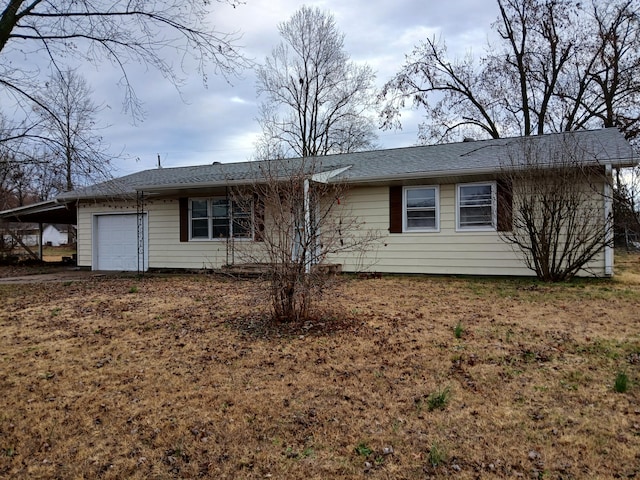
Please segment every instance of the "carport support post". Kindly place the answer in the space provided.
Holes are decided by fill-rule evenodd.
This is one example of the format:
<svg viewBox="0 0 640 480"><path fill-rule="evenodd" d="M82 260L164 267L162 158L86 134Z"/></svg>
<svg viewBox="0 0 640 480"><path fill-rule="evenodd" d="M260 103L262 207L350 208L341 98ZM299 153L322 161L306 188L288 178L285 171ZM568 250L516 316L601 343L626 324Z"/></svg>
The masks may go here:
<svg viewBox="0 0 640 480"><path fill-rule="evenodd" d="M140 189L137 193L137 209L136 213L137 229L137 273L144 275L145 269L145 253L144 249L145 245L144 233L145 235L144 226L144 192Z"/></svg>
<svg viewBox="0 0 640 480"><path fill-rule="evenodd" d="M40 261L43 261L43 223L39 223L39 253L39 257Z"/></svg>

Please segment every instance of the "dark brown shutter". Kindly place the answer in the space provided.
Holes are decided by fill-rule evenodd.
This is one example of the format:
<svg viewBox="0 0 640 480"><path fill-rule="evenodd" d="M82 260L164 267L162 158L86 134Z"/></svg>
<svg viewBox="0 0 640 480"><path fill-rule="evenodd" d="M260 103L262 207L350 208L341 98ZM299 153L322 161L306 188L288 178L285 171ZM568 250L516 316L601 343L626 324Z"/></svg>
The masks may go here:
<svg viewBox="0 0 640 480"><path fill-rule="evenodd" d="M188 198L184 198L179 198L179 218L180 238L180 242L189 242L189 227Z"/></svg>
<svg viewBox="0 0 640 480"><path fill-rule="evenodd" d="M513 191L511 181L499 180L497 183L497 231L502 232L507 232L513 230Z"/></svg>
<svg viewBox="0 0 640 480"><path fill-rule="evenodd" d="M264 241L265 214L265 207L264 198L260 195L256 193L254 196L254 241Z"/></svg>
<svg viewBox="0 0 640 480"><path fill-rule="evenodd" d="M391 186L389 189L389 209L390 213L389 228L390 233L402 233L403 215L402 216L403 202L403 190L402 186Z"/></svg>

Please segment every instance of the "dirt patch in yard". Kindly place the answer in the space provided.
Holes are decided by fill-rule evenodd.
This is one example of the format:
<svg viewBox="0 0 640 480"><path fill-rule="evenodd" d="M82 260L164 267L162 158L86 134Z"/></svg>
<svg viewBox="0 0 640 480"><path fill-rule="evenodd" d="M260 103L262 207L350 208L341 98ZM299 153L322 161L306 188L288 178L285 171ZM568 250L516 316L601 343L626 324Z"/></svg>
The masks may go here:
<svg viewBox="0 0 640 480"><path fill-rule="evenodd" d="M81 282L16 285L0 285L0 391L0 476L15 478L396 478L629 478L640 476L640 284L628 281L584 281L548 286L531 280L430 278L343 279L326 294L319 319L302 324L281 326L265 323L266 306L253 293L263 286L257 281L236 281L206 276L153 278L89 278ZM614 382L626 377L626 393L615 392Z"/></svg>

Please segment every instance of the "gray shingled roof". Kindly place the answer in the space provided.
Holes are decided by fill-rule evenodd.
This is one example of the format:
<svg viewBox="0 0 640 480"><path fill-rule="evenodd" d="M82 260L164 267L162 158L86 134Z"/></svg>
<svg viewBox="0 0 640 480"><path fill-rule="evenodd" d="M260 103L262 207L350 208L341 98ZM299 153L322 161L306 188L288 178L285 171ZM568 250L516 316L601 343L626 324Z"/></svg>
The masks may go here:
<svg viewBox="0 0 640 480"><path fill-rule="evenodd" d="M573 132L540 136L472 141L439 145L421 146L326 156L314 160L292 159L280 161L245 162L147 170L67 193L57 197L61 200L131 195L138 191L153 192L243 184L259 181L263 176L262 170L269 168L278 176L286 176L288 171L298 169L301 162L305 162L311 173L349 168L334 178L353 183L408 179L421 177L431 178L480 174L495 172L522 154L523 148L534 148L536 152L550 152L566 144L582 152L583 164L610 164L616 167L632 166L637 163L631 146L616 128Z"/></svg>

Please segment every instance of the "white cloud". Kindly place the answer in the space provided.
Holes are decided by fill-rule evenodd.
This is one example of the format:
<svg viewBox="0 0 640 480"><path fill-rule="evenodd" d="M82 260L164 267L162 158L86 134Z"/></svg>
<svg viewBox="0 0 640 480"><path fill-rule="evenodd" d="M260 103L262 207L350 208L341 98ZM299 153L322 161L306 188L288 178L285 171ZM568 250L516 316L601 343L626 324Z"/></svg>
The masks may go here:
<svg viewBox="0 0 640 480"><path fill-rule="evenodd" d="M160 153L164 166L247 160L251 156L259 128L256 122L259 100L256 95L255 74L250 70L243 72L240 78L227 80L215 75L212 67L208 72L208 88L204 87L201 78L194 69L189 72L179 95L171 84L156 71L146 70L141 66L130 66L131 78L147 113L146 121L133 127L130 117L121 112L123 89L117 88L120 73L106 65L101 69L86 68L84 73L93 85L95 102L110 106L103 113L105 122L112 126L103 132L115 153L124 147L131 158L141 158L139 162L119 162L120 174L157 166L156 156ZM306 2L334 13L339 29L345 33L345 46L354 61L368 63L377 73L376 83L381 87L401 67L405 57L420 40L442 35L452 55L463 55L472 48L475 54L481 54L488 35L490 24L498 16L495 0L450 0L446 2L429 2L422 0L354 0L347 2L336 0ZM241 42L246 55L261 63L279 41L277 25L290 17L303 3L292 0L252 0L235 8L223 3L217 3L210 22L219 31L243 31ZM380 132L380 142L383 147L409 146L416 143L420 112L406 111L402 117L405 130Z"/></svg>

